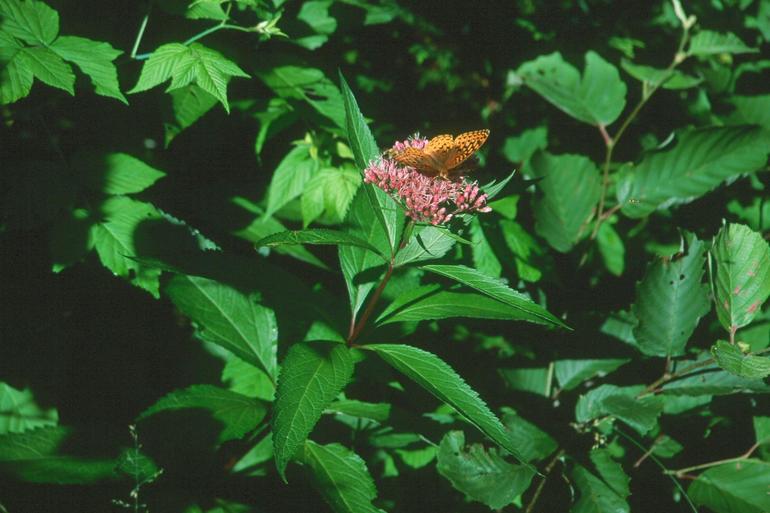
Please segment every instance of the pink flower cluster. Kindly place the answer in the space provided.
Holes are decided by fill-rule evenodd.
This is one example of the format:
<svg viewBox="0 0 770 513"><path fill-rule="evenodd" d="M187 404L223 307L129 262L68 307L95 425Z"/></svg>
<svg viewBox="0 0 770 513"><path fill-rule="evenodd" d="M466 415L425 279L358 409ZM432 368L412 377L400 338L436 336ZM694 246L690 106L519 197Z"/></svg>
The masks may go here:
<svg viewBox="0 0 770 513"><path fill-rule="evenodd" d="M418 222L427 222L434 225L447 223L456 215L460 213L487 212L492 211L487 205L487 195L481 192L477 183L468 181L463 176L447 179L438 176L430 178L411 167L405 167L388 157L387 152L382 157L370 163L364 172L364 182L373 184L394 197L404 205L407 215ZM429 140L415 136L405 141L395 143L391 150L395 152L402 151L405 147L424 148Z"/></svg>

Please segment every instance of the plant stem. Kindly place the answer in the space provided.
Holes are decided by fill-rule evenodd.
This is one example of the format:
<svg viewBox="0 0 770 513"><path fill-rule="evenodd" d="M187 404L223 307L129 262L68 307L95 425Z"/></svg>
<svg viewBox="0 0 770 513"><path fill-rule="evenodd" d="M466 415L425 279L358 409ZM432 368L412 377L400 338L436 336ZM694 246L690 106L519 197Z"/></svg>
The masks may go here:
<svg viewBox="0 0 770 513"><path fill-rule="evenodd" d="M683 475L695 470L700 470L724 464L743 461L749 459L755 450L759 447L759 443L757 442L750 447L745 453L739 456L700 464L676 470L670 470L666 471L667 474L671 474L680 477Z"/></svg>
<svg viewBox="0 0 770 513"><path fill-rule="evenodd" d="M553 469L558 461L565 453L564 449L560 449L550 461L544 470L546 475L541 480L532 498L526 508L525 513L532 513L537 502L542 493L547 480L547 477Z"/></svg>
<svg viewBox="0 0 770 513"><path fill-rule="evenodd" d="M133 60L136 58L139 46L142 39L147 26L152 9L153 2L151 0L149 3L147 12L143 18L132 49L130 56Z"/></svg>
<svg viewBox="0 0 770 513"><path fill-rule="evenodd" d="M415 223L414 219L410 219L402 231L401 238L398 245L395 250L391 252L391 255L386 272L377 288L369 300L365 309L356 323L355 314L351 318L349 334L346 342L349 348L351 347L364 328L374 310L381 295L392 275L395 265L395 258L399 251L405 247L413 230Z"/></svg>

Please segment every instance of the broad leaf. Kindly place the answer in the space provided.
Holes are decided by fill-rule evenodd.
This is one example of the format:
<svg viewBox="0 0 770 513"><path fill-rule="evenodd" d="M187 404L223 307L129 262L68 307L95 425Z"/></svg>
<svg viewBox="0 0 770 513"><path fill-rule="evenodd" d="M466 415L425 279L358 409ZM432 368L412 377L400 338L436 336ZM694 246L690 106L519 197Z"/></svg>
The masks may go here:
<svg viewBox="0 0 770 513"><path fill-rule="evenodd" d="M422 269L447 277L474 289L479 292L519 310L523 313L523 319L536 323L554 326L567 327L562 321L527 297L504 284L500 279L485 275L477 270L461 265L425 265Z"/></svg>
<svg viewBox="0 0 770 513"><path fill-rule="evenodd" d="M79 176L87 187L93 190L113 195L137 193L153 185L156 181L165 176L165 173L148 165L142 161L130 155L123 153L110 153L99 156L90 156L78 162Z"/></svg>
<svg viewBox="0 0 770 513"><path fill-rule="evenodd" d="M712 253L716 263L716 274L714 282L716 310L720 322L724 328L733 333L738 329L751 323L770 294L770 247L760 234L743 225L737 224L729 224L721 229L714 242Z"/></svg>
<svg viewBox="0 0 770 513"><path fill-rule="evenodd" d="M536 199L533 209L536 221L535 226L537 233L544 237L552 247L561 252L567 252L583 237L590 233L589 224L601 194L601 178L598 169L590 159L581 155L553 155L543 152L538 152L532 157L530 170L533 176L541 179L537 185L543 195Z"/></svg>
<svg viewBox="0 0 770 513"><path fill-rule="evenodd" d="M326 213L325 222L341 223L345 218L356 193L362 182L361 173L356 169L346 166L338 168L323 168L305 184L304 190L301 201L303 224L306 227L325 212Z"/></svg>
<svg viewBox="0 0 770 513"><path fill-rule="evenodd" d="M524 391L546 397L550 396L553 383L553 375L551 369L544 367L538 367L534 368L518 368L514 369L500 368L498 372L508 386L515 390Z"/></svg>
<svg viewBox="0 0 770 513"><path fill-rule="evenodd" d="M756 355L744 354L738 346L721 340L712 347L711 352L715 359L718 365L726 371L737 376L748 378L764 378L770 375L770 358Z"/></svg>
<svg viewBox="0 0 770 513"><path fill-rule="evenodd" d="M369 344L361 348L376 352L380 357L397 370L424 388L440 400L450 405L487 436L518 459L524 461L502 424L478 395L450 366L433 354L411 346L396 344Z"/></svg>
<svg viewBox="0 0 770 513"><path fill-rule="evenodd" d="M490 276L499 277L502 273L502 265L496 255L492 246L488 240L484 230L484 226L478 216L474 216L470 224L469 230L471 243L471 254L474 266L478 270L483 273Z"/></svg>
<svg viewBox="0 0 770 513"><path fill-rule="evenodd" d="M721 369L716 365L704 367L682 378L668 383L662 387L663 393L681 396L726 395L740 392L763 393L770 393L770 385L765 384L762 379L752 379L733 375ZM693 363L684 361L683 366Z"/></svg>
<svg viewBox="0 0 770 513"><path fill-rule="evenodd" d="M296 452L305 441L324 411L348 383L352 376L354 363L349 349L341 344L315 342L311 343L297 343L292 345L284 361L279 375L273 419L273 443L277 470L285 481L285 467Z"/></svg>
<svg viewBox="0 0 770 513"><path fill-rule="evenodd" d="M178 43L169 43L161 46L155 50L144 64L138 82L128 94L136 93L150 89L171 79L172 81L167 91L181 88L194 83L215 97L224 107L229 114L229 106L227 98L227 84L231 77L241 77L248 78L249 76L235 64L216 51L208 48L198 43L193 43L188 46Z"/></svg>
<svg viewBox="0 0 770 513"><path fill-rule="evenodd" d="M537 460L544 460L557 449L558 445L554 439L538 427L518 415L510 408L504 407L502 421L509 433L513 443L519 450L525 461L530 462Z"/></svg>
<svg viewBox="0 0 770 513"><path fill-rule="evenodd" d="M583 382L587 380L598 376L601 377L612 372L621 366L629 362L629 359L571 359L569 360L558 360L554 362L554 373L557 381L562 389L566 390L570 390L575 388Z"/></svg>
<svg viewBox="0 0 770 513"><path fill-rule="evenodd" d="M292 149L282 160L273 173L268 193L266 216L271 216L290 201L302 194L306 185L318 170L318 161L311 157L310 147L306 144L300 144Z"/></svg>
<svg viewBox="0 0 770 513"><path fill-rule="evenodd" d="M506 245L513 255L517 274L520 279L529 282L535 282L539 281L542 275L541 265L540 261L544 254L544 249L535 239L532 235L525 230L523 226L516 222L508 219L504 219L499 222L502 233ZM601 250L601 236L599 239ZM604 223L602 227L608 223Z"/></svg>
<svg viewBox="0 0 770 513"><path fill-rule="evenodd" d="M335 401L328 406L324 413L329 413L342 414L354 417L373 420L379 422L384 422L390 417L391 405L387 403L372 403L349 399L341 399Z"/></svg>
<svg viewBox="0 0 770 513"><path fill-rule="evenodd" d="M614 490L604 481L590 472L585 468L578 465L573 471L572 475L575 485L579 491L580 496L574 506L570 509L570 513L628 513L630 510L629 506L624 497L620 495Z"/></svg>
<svg viewBox="0 0 770 513"><path fill-rule="evenodd" d="M117 71L113 61L124 52L114 49L109 43L96 41L80 37L70 36L62 36L51 45L51 49L62 58L75 64L91 79L96 94L117 99L125 104L129 103L120 90Z"/></svg>
<svg viewBox="0 0 770 513"><path fill-rule="evenodd" d="M354 452L339 444L321 445L307 439L304 445L301 459L311 472L313 484L319 491L335 513L384 513L380 509L375 507L371 502L377 497L377 490L364 461Z"/></svg>
<svg viewBox="0 0 770 513"><path fill-rule="evenodd" d="M450 431L442 438L437 456L437 471L450 481L455 488L475 500L495 510L501 509L510 504L529 487L534 472L528 467L508 463L495 448L485 449L481 444L474 444L466 448L464 433L460 431Z"/></svg>
<svg viewBox="0 0 770 513"><path fill-rule="evenodd" d="M691 201L707 193L726 180L760 169L766 162L770 144L760 128L743 126L691 129L680 133L673 148L668 148L648 154L640 163L622 172L617 188L617 197L624 214L633 218L640 218L649 215L657 209Z"/></svg>
<svg viewBox="0 0 770 513"><path fill-rule="evenodd" d="M643 280L637 285L635 302L631 310L639 322L632 332L640 350L650 356L680 356L684 354L686 344L696 327L701 317L710 310L708 286L702 282L704 272L705 252L704 243L693 236L687 236L687 254L670 259L660 259L650 266Z"/></svg>
<svg viewBox="0 0 770 513"><path fill-rule="evenodd" d="M255 365L262 369L274 380L276 372L277 335L276 319L272 310L259 304L255 299L228 285L206 278L196 276L178 275L171 279L164 291L179 309L196 323L203 338L208 341L224 347L246 361Z"/></svg>
<svg viewBox="0 0 770 513"><path fill-rule="evenodd" d="M705 56L726 53L736 54L749 53L757 53L757 49L749 47L734 34L729 32L725 33L718 33L713 31L703 30L691 38L688 50L688 54L696 56Z"/></svg>
<svg viewBox="0 0 770 513"><path fill-rule="evenodd" d="M4 105L12 103L28 95L32 86L34 77L30 69L23 64L20 59L15 58L0 69L0 104Z"/></svg>
<svg viewBox="0 0 770 513"><path fill-rule="evenodd" d="M770 463L753 459L748 459L743 461L724 464L707 470L698 476L688 489L688 495L696 504L706 506L718 513L764 513L770 510L770 495L766 492L770 486Z"/></svg>
<svg viewBox="0 0 770 513"><path fill-rule="evenodd" d="M54 42L59 32L59 16L57 12L42 1L34 0L0 0L0 17L2 21L0 28L15 37L24 40L27 44L46 46Z"/></svg>
<svg viewBox="0 0 770 513"><path fill-rule="evenodd" d="M40 427L49 426L55 426L58 422L58 412L55 408L43 409L37 404L30 389L18 390L5 383L0 382L0 435L8 433L19 433Z"/></svg>
<svg viewBox="0 0 770 513"><path fill-rule="evenodd" d="M136 421L140 421L157 414L168 411L195 409L208 411L215 420L221 423L221 430L217 442L221 443L242 438L257 427L266 415L266 407L260 401L229 390L210 385L194 385L187 388L176 390L163 397L139 415Z"/></svg>
<svg viewBox="0 0 770 513"><path fill-rule="evenodd" d="M74 95L74 88L75 76L70 65L69 65L60 57L50 49L46 47L26 47L18 51L14 60L27 69L38 79L48 85L54 87L67 91L70 95Z"/></svg>
<svg viewBox="0 0 770 513"><path fill-rule="evenodd" d="M310 229L306 230L298 230L281 232L271 235L260 240L255 243L256 247L265 246L272 247L286 245L309 244L347 246L354 246L370 250L378 255L385 261L385 256L375 247L366 241L348 233L336 230L326 229Z"/></svg>
<svg viewBox="0 0 770 513"><path fill-rule="evenodd" d="M412 236L406 246L397 253L395 261L395 266L400 266L409 263L441 258L453 247L456 241L448 232L448 230L435 227L436 226L426 226L419 229L415 229Z"/></svg>
<svg viewBox="0 0 770 513"><path fill-rule="evenodd" d="M546 126L542 126L535 128L523 131L520 135L507 137L504 141L502 149L503 156L511 163L522 163L527 162L534 153L539 150L546 150L548 143L548 130ZM528 166L524 166L524 172L528 174Z"/></svg>
<svg viewBox="0 0 770 513"><path fill-rule="evenodd" d="M626 86L621 80L617 69L594 52L590 51L585 54L586 65L582 76L572 65L564 61L560 53L552 53L523 64L518 68L517 73L525 84L558 108L578 120L595 125L609 125L617 119L625 105Z"/></svg>
<svg viewBox="0 0 770 513"><path fill-rule="evenodd" d="M598 230L596 239L599 252L608 271L615 276L622 276L625 266L625 246L623 240L614 228L610 222L603 222Z"/></svg>
<svg viewBox="0 0 770 513"><path fill-rule="evenodd" d="M195 84L190 85L170 91L171 101L171 119L164 123L165 131L165 146L168 147L172 140L181 132L193 124L213 107L217 102L217 98Z"/></svg>
<svg viewBox="0 0 770 513"><path fill-rule="evenodd" d="M654 68L649 66L635 64L623 58L621 62L621 67L633 77L643 82L647 83L651 87L659 86L665 89L670 89L674 90L691 88L696 86L702 82L702 78L693 77L685 74L678 70L670 70Z"/></svg>
<svg viewBox="0 0 770 513"><path fill-rule="evenodd" d="M580 397L577 403L575 416L577 421L583 423L607 415L613 416L627 424L641 434L645 434L657 425L657 417L662 413L663 401L659 396L649 395L638 397L645 387L640 386L626 387L618 387L614 385L601 385Z"/></svg>

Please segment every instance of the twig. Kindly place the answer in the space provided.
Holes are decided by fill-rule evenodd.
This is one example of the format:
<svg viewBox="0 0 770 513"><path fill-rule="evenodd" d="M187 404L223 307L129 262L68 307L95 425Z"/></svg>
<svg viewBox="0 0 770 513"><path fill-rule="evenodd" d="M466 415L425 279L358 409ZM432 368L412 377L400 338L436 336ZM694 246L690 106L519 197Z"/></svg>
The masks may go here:
<svg viewBox="0 0 770 513"><path fill-rule="evenodd" d="M735 457L722 459L696 465L675 470L668 470L666 473L680 477L692 471L705 469L724 464L743 461L749 459L759 446L759 441L750 447L745 453L739 456Z"/></svg>
<svg viewBox="0 0 770 513"><path fill-rule="evenodd" d="M154 1L150 0L148 7L147 12L143 18L132 49L130 56L133 60L136 58L139 46L145 32L149 19L152 10L153 2Z"/></svg>
<svg viewBox="0 0 770 513"><path fill-rule="evenodd" d="M565 453L564 449L560 449L550 461L544 470L544 477L540 481L536 490L525 511L525 513L532 513L537 502L543 490L547 480L547 477L553 469L558 461Z"/></svg>

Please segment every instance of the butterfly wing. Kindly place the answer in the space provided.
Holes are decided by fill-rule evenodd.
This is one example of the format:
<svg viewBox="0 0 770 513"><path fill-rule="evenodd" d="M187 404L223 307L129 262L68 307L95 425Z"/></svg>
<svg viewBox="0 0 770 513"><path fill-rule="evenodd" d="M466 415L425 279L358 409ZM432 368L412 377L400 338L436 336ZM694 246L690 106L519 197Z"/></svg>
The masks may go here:
<svg viewBox="0 0 770 513"><path fill-rule="evenodd" d="M451 159L447 162L447 168L450 169L457 167L468 159L484 144L488 137L490 132L488 129L479 130L462 133L455 137L453 141L453 146L455 150L454 154Z"/></svg>
<svg viewBox="0 0 770 513"><path fill-rule="evenodd" d="M395 161L404 166L412 167L425 174L431 176L438 174L438 170L434 167L431 159L425 151L410 147L408 147L392 156Z"/></svg>

